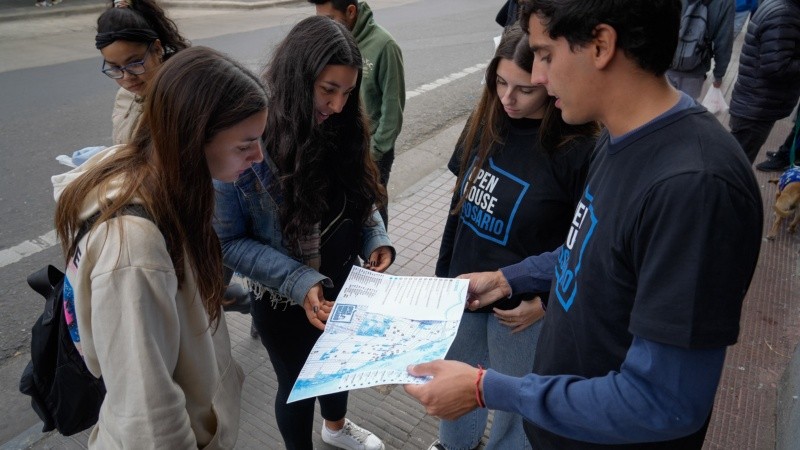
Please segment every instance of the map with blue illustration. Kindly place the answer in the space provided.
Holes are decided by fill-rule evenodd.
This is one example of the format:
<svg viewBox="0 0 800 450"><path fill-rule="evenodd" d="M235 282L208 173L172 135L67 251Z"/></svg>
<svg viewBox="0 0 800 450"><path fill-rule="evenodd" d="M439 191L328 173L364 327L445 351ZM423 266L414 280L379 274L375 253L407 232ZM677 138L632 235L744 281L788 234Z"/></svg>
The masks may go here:
<svg viewBox="0 0 800 450"><path fill-rule="evenodd" d="M326 329L313 348L288 398L289 402L336 392L386 384L414 384L427 382L426 378L413 377L407 374L407 366L444 357L456 335L467 295L468 280L426 277L407 277L382 274L354 267L340 293L326 325Z"/></svg>

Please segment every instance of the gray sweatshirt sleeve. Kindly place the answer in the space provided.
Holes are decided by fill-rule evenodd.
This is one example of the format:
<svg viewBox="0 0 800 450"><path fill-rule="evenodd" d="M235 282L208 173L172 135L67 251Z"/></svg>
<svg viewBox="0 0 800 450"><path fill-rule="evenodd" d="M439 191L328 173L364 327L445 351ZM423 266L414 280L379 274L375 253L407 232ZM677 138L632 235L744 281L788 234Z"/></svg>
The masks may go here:
<svg viewBox="0 0 800 450"><path fill-rule="evenodd" d="M727 0L712 1L709 5L709 18L712 22L709 31L712 33L710 37L713 43L714 61L714 66L713 71L714 81L720 82L725 75L731 58L734 38L733 31L733 24L735 12L734 2Z"/></svg>

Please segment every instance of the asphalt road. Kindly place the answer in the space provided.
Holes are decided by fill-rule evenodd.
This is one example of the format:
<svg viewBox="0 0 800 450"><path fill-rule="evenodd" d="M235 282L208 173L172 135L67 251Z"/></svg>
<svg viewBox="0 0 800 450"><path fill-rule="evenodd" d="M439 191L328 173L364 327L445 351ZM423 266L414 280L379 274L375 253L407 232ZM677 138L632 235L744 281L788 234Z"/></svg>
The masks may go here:
<svg viewBox="0 0 800 450"><path fill-rule="evenodd" d="M100 73L101 58L93 45L95 15L83 15L0 23L0 155L0 218L0 386L0 396L19 396L19 406L3 414L17 417L19 423L0 421L0 444L34 422L23 396L16 393L16 381L27 357L31 326L41 311L42 301L26 286L25 277L47 263L63 266L60 248L47 238L52 236L53 199L50 176L68 169L55 161L55 157L87 146L108 145L111 141L110 114L117 85ZM476 102L481 88L482 67L492 55L492 38L502 30L493 21L497 5L483 0L370 0L377 21L391 32L403 50L408 94L403 129L397 144L398 157L389 195L395 196L427 174L401 164L411 164L415 158L401 158L403 154L424 146L441 133L464 119ZM295 22L313 13L313 6L302 1L294 5L253 10L177 10L169 12L193 44L213 47L229 54L256 70L262 69L273 48ZM425 167L440 167L446 160L429 162Z"/></svg>

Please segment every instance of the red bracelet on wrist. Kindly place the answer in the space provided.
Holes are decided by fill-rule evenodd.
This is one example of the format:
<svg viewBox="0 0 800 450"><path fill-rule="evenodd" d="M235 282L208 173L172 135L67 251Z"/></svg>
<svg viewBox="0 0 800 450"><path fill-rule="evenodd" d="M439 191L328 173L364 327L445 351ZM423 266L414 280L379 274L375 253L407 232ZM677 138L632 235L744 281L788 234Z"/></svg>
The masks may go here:
<svg viewBox="0 0 800 450"><path fill-rule="evenodd" d="M482 377L483 377L484 369L481 365L478 365L478 370L479 368L477 379L475 385L475 390L477 403L480 408L485 408L486 406L481 397L480 388L479 388Z"/></svg>

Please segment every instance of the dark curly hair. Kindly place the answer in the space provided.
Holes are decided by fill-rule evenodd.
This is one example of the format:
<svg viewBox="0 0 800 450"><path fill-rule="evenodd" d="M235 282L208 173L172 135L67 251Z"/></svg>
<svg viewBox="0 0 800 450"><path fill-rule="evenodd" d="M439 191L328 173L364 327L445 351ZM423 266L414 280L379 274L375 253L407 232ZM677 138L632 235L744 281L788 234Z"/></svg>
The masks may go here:
<svg viewBox="0 0 800 450"><path fill-rule="evenodd" d="M386 203L386 191L379 183L378 170L369 153L369 131L361 103L360 90L362 79L362 56L350 32L342 25L326 17L312 16L297 23L276 49L263 77L269 96L269 112L265 135L265 151L277 166L284 195L280 213L283 234L287 248L297 251L298 238L307 235L328 209L327 200L330 189L342 189L364 223L370 223L372 213ZM314 82L327 65L343 65L358 69L357 83L340 113L331 116L321 124L316 123L314 111Z"/></svg>

